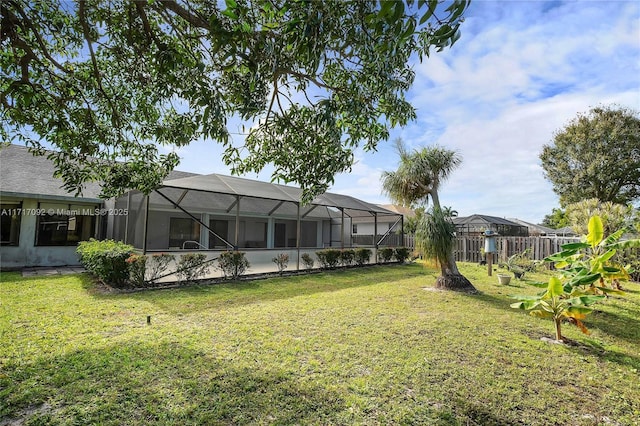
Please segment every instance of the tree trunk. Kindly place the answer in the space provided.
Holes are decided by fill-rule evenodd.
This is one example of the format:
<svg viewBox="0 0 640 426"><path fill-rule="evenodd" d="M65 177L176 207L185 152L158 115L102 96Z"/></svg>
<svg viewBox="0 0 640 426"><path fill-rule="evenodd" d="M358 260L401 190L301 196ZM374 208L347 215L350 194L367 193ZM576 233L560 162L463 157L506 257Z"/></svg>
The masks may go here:
<svg viewBox="0 0 640 426"><path fill-rule="evenodd" d="M556 337L556 341L560 341L560 342L564 341L564 339L561 332L561 325L562 319L560 318L554 318L555 329Z"/></svg>
<svg viewBox="0 0 640 426"><path fill-rule="evenodd" d="M473 286L471 282L458 271L455 261L453 258L453 254L450 254L447 260L446 264L441 265L441 276L438 277L435 284L435 288L442 289L473 293L477 293L477 289Z"/></svg>

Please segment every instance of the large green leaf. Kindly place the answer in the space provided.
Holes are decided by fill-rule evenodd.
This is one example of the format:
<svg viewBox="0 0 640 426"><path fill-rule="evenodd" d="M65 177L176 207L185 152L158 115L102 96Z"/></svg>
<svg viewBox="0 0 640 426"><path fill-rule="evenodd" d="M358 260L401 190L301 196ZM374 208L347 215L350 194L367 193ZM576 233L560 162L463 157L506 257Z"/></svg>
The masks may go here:
<svg viewBox="0 0 640 426"><path fill-rule="evenodd" d="M552 297L556 297L561 295L564 294L564 287L560 279L554 276L549 279L549 280L547 292L548 296Z"/></svg>
<svg viewBox="0 0 640 426"><path fill-rule="evenodd" d="M591 308L584 306L569 306L571 307L567 308L566 312L572 314L578 314L581 316L591 313L593 310L593 308Z"/></svg>
<svg viewBox="0 0 640 426"><path fill-rule="evenodd" d="M551 318L554 316L553 313L543 310L535 310L530 312L530 315L542 318Z"/></svg>
<svg viewBox="0 0 640 426"><path fill-rule="evenodd" d="M562 252L567 251L574 251L574 253L578 250L585 248L589 248L590 246L589 244L581 242L577 243L573 243L565 244L561 246L562 250Z"/></svg>
<svg viewBox="0 0 640 426"><path fill-rule="evenodd" d="M599 216L595 215L590 218L588 225L588 233L586 239L587 243L594 247L602 241L604 237L604 229L602 221Z"/></svg>
<svg viewBox="0 0 640 426"><path fill-rule="evenodd" d="M513 308L527 310L532 309L536 307L540 304L540 301L532 300L526 300L524 301L518 302L510 304L510 307Z"/></svg>
<svg viewBox="0 0 640 426"><path fill-rule="evenodd" d="M634 248L640 248L640 239L632 239L630 240L618 241L618 242L608 245L608 247L622 250Z"/></svg>
<svg viewBox="0 0 640 426"><path fill-rule="evenodd" d="M574 297L567 299L567 303L573 306L578 305L589 305L605 298L605 296L601 295L583 295L585 296Z"/></svg>

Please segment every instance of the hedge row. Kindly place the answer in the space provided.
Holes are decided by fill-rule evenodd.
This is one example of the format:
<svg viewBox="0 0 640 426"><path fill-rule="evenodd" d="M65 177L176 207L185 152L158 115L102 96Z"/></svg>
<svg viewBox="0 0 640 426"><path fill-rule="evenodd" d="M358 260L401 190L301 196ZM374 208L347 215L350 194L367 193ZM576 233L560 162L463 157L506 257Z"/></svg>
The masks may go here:
<svg viewBox="0 0 640 426"><path fill-rule="evenodd" d="M159 279L174 273L182 283L193 282L206 276L213 266L204 253L189 253L178 256L165 253L146 255L137 254L132 246L112 240L91 240L79 243L77 250L82 265L103 282L116 287L144 287L151 286ZM371 262L372 250L368 248L359 248L355 249L325 249L314 252L322 269L332 269L340 266L363 265ZM243 252L235 251L228 251L220 254L216 267L223 272L225 278L236 279L247 271L250 265ZM401 247L399 248L383 248L378 251L378 262L389 262L393 260L403 263L410 257L409 248ZM289 256L282 253L272 259L281 273L287 268ZM301 258L306 270L312 269L315 263L311 255L304 253ZM172 263L176 265L174 272L167 272Z"/></svg>

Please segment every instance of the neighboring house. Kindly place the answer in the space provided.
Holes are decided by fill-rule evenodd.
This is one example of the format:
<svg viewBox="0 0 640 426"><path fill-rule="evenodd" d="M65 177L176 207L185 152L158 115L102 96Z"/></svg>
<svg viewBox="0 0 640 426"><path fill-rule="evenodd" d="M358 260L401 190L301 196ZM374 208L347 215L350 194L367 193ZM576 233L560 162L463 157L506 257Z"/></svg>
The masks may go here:
<svg viewBox="0 0 640 426"><path fill-rule="evenodd" d="M575 237L579 235L569 226L561 228L555 230L555 234L558 236L567 237Z"/></svg>
<svg viewBox="0 0 640 426"><path fill-rule="evenodd" d="M535 224L530 223L516 218L509 218L510 221L514 222L527 227L528 229L529 236L535 237L538 236L557 236L557 230L541 225Z"/></svg>
<svg viewBox="0 0 640 426"><path fill-rule="evenodd" d="M467 217L454 217L453 220L456 226L456 233L460 236L479 236L483 235L485 231L490 230L497 233L502 236L529 236L529 230L527 226L503 218L492 216L475 214Z"/></svg>
<svg viewBox="0 0 640 426"><path fill-rule="evenodd" d="M405 245L402 241L402 237L398 237L403 233L405 223L408 218L415 217L415 213L412 209L397 205L387 204L377 206L396 214L391 216L380 216L375 218L371 217L361 217L351 219L352 235L353 244L358 245L367 245L372 244L373 234L377 235L376 241L384 245Z"/></svg>
<svg viewBox="0 0 640 426"><path fill-rule="evenodd" d="M45 156L34 157L24 146L10 145L0 149L0 202L1 226L0 267L6 269L34 266L78 265L78 258L75 252L77 243L92 238L112 238L127 242L142 252L195 250L212 252L230 249L240 249L254 252L250 260L271 262L274 250L286 251L299 258L302 249L351 246L351 220L363 217L378 218L385 223L398 221L399 214L349 196L325 193L306 206L300 204L300 188L214 174L200 175L183 172L172 172L162 186L148 196L134 190L115 200L99 200L99 184L89 184L79 198L62 189L62 180L53 177L54 165Z"/></svg>

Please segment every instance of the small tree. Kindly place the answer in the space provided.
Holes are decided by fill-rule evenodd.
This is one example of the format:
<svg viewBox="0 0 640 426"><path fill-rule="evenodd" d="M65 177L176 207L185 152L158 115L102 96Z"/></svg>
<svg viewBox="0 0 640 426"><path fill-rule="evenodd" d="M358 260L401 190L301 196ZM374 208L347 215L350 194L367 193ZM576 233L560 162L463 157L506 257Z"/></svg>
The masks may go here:
<svg viewBox="0 0 640 426"><path fill-rule="evenodd" d="M561 322L566 321L580 328L582 332L588 334L588 330L582 321L592 310L589 305L612 293L624 294L616 288L616 282L629 279L629 275L624 266L611 262L611 258L616 254L617 250L622 250L640 247L640 239L620 241L624 230L617 231L605 238L604 227L600 217L596 216L589 219L588 232L583 242L563 245L561 252L549 256L545 261L554 262L561 275L551 277L543 294L536 296L512 296L519 301L510 305L514 308L531 310L531 315L553 319L555 327L556 340L562 341Z"/></svg>
<svg viewBox="0 0 640 426"><path fill-rule="evenodd" d="M337 267L340 260L340 250L332 249L326 249L322 250L316 251L316 255L322 267L326 269L333 269Z"/></svg>
<svg viewBox="0 0 640 426"><path fill-rule="evenodd" d="M378 261L386 263L390 262L393 258L394 252L393 248L385 247L378 250Z"/></svg>
<svg viewBox="0 0 640 426"><path fill-rule="evenodd" d="M301 258L305 267L307 270L311 270L313 267L315 262L313 258L307 253L303 253L301 256Z"/></svg>
<svg viewBox="0 0 640 426"><path fill-rule="evenodd" d="M353 264L355 257L355 251L351 249L344 249L340 251L340 262L341 262L343 266L349 266Z"/></svg>
<svg viewBox="0 0 640 426"><path fill-rule="evenodd" d="M278 269L278 272L281 276L286 268L287 268L289 260L289 255L286 253L281 253L271 259L276 265Z"/></svg>
<svg viewBox="0 0 640 426"><path fill-rule="evenodd" d="M437 288L471 292L477 292L470 281L460 274L453 256L453 242L455 227L452 222L450 214L444 213L440 205L438 192L440 185L462 161L457 153L437 146L424 148L418 151L408 152L401 140L397 140L397 147L400 158L400 163L397 170L393 172L384 172L382 178L383 189L395 201L403 205L426 205L430 199L433 205L430 214L425 215L419 223L416 233L416 247L426 249L425 256L433 255L441 268L441 274L436 281Z"/></svg>
<svg viewBox="0 0 640 426"><path fill-rule="evenodd" d="M202 253L188 253L180 256L177 267L176 275L178 276L179 281L187 283L189 282L193 282L205 276L210 270L210 263L206 261L206 255Z"/></svg>
<svg viewBox="0 0 640 426"><path fill-rule="evenodd" d="M223 273L226 278L230 278L236 280L242 275L243 275L250 266L249 262L246 258L244 252L236 251L227 251L220 254L218 260L218 264Z"/></svg>
<svg viewBox="0 0 640 426"><path fill-rule="evenodd" d="M370 249L366 248L359 248L355 249L355 261L357 265L361 266L369 262L371 257L372 252Z"/></svg>

